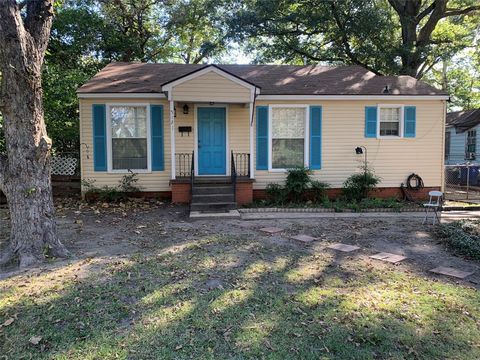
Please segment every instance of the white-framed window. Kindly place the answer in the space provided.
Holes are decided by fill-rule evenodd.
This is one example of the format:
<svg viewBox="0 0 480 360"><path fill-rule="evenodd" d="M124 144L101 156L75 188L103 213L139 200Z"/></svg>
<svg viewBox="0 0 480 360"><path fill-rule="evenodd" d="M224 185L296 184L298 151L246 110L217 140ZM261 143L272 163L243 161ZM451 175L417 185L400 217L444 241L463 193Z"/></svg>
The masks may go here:
<svg viewBox="0 0 480 360"><path fill-rule="evenodd" d="M474 160L476 157L476 140L477 134L476 130L468 130L467 133L466 138L465 155L465 159L468 160Z"/></svg>
<svg viewBox="0 0 480 360"><path fill-rule="evenodd" d="M382 138L399 138L403 137L403 105L379 105L378 108L377 135L377 137Z"/></svg>
<svg viewBox="0 0 480 360"><path fill-rule="evenodd" d="M269 169L275 171L275 170L282 171L293 168L308 166L308 144L309 124L308 120L309 116L309 109L308 105L270 105L269 114Z"/></svg>
<svg viewBox="0 0 480 360"><path fill-rule="evenodd" d="M108 169L112 172L124 172L131 170L138 172L146 172L151 170L150 147L150 121L149 106L146 104L109 104L107 108L107 124L108 146Z"/></svg>

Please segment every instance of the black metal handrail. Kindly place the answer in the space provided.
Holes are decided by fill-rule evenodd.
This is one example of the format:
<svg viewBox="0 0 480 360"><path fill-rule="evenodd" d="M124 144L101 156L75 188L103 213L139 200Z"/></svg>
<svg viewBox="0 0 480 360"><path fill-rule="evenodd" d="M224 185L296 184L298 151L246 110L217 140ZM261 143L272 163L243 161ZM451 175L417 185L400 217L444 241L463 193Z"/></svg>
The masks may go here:
<svg viewBox="0 0 480 360"><path fill-rule="evenodd" d="M234 200L235 202L236 200L236 185L237 175L235 163L235 157L233 151L231 151L231 181L233 186Z"/></svg>
<svg viewBox="0 0 480 360"><path fill-rule="evenodd" d="M176 161L176 176L179 177L190 177L191 175L191 169L193 158L193 153L176 153L175 155Z"/></svg>
<svg viewBox="0 0 480 360"><path fill-rule="evenodd" d="M194 163L195 165L194 156L194 151L192 151L191 158L190 176L191 188L191 196L193 196L193 190L194 184L195 172Z"/></svg>
<svg viewBox="0 0 480 360"><path fill-rule="evenodd" d="M232 156L234 160L236 167L237 176L242 177L250 177L250 154L248 153L232 153Z"/></svg>

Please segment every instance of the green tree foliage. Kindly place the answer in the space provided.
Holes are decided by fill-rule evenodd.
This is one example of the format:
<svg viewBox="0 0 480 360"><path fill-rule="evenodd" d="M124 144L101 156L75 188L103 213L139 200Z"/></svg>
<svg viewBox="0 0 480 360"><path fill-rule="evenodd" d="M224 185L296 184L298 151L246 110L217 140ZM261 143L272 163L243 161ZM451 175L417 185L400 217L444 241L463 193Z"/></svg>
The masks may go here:
<svg viewBox="0 0 480 360"><path fill-rule="evenodd" d="M232 22L232 33L240 40L248 39L250 49L257 52L259 61L278 61L294 63L315 62L344 63L361 65L378 74L403 74L421 78L427 73L444 57L450 57L471 44L480 18L479 12L480 6L477 0L405 0L284 0L280 1L260 0L238 1L236 15Z"/></svg>
<svg viewBox="0 0 480 360"><path fill-rule="evenodd" d="M432 73L428 75L428 81L448 91L451 95L451 101L448 105L452 110L480 108L480 52L477 50L470 49L456 56L452 59L443 61L441 65L433 69Z"/></svg>
<svg viewBox="0 0 480 360"><path fill-rule="evenodd" d="M110 61L171 62L199 63L220 56L226 52L228 48L226 41L228 35L226 21L227 13L224 0L68 0L58 9L54 21L43 73L45 117L49 133L53 140L54 149L58 152L71 152L79 150L78 111L78 101L75 90L84 83Z"/></svg>

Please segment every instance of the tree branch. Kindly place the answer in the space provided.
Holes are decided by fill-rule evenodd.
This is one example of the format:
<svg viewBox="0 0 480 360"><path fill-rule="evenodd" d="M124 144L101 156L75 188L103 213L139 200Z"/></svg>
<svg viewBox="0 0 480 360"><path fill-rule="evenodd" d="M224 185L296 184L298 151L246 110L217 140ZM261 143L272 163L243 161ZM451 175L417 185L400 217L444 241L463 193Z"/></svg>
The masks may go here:
<svg viewBox="0 0 480 360"><path fill-rule="evenodd" d="M420 21L434 10L436 6L436 1L434 0L431 4L420 13L417 15L416 20L418 24Z"/></svg>
<svg viewBox="0 0 480 360"><path fill-rule="evenodd" d="M44 53L48 44L50 34L50 30L54 14L53 5L54 0L26 0L26 10L25 27L32 38L33 38L39 52Z"/></svg>
<svg viewBox="0 0 480 360"><path fill-rule="evenodd" d="M340 31L341 41L345 50L347 56L354 64L359 65L376 74L377 75L381 75L377 70L371 67L367 64L359 60L357 56L352 52L346 30L340 18L334 1L333 0L330 4L333 16L334 16L335 22ZM397 0L388 0L395 2Z"/></svg>
<svg viewBox="0 0 480 360"><path fill-rule="evenodd" d="M471 6L464 9L446 9L446 11L443 17L446 17L460 15L466 15L476 11L480 11L480 5L478 6Z"/></svg>
<svg viewBox="0 0 480 360"><path fill-rule="evenodd" d="M424 26L420 29L417 42L417 46L419 47L427 45L430 38L435 28L438 23L444 16L447 0L436 0L435 2L436 4L430 16Z"/></svg>

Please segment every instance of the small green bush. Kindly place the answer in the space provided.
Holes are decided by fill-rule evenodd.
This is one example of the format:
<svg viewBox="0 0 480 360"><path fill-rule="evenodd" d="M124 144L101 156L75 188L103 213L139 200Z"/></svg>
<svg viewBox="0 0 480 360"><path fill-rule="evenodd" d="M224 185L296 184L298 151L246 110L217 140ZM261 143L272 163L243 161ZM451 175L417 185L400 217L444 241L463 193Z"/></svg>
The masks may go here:
<svg viewBox="0 0 480 360"><path fill-rule="evenodd" d="M373 171L367 168L361 173L357 173L353 174L348 178L344 181L342 192L344 197L349 201L360 201L365 198L367 198L370 191L373 190L380 181L379 177L375 175Z"/></svg>
<svg viewBox="0 0 480 360"><path fill-rule="evenodd" d="M86 190L86 195L93 195L94 199L104 202L117 202L125 200L129 197L130 194L141 191L140 187L136 185L138 178L136 174L129 170L129 174L123 176L119 182L119 186L110 186L106 185L101 187L95 187L95 180L87 179L82 181L82 185Z"/></svg>
<svg viewBox="0 0 480 360"><path fill-rule="evenodd" d="M119 202L126 199L127 195L123 192L119 191L117 187L109 186L103 186L96 191L96 195L98 196L98 200L102 202Z"/></svg>
<svg viewBox="0 0 480 360"><path fill-rule="evenodd" d="M271 204L278 205L282 205L287 202L287 193L285 189L279 184L275 183L271 183L267 185L266 190L267 202Z"/></svg>
<svg viewBox="0 0 480 360"><path fill-rule="evenodd" d="M316 180L311 180L310 183L310 189L312 200L315 203L324 203L328 201L327 194L327 189L329 188L329 184L327 183Z"/></svg>
<svg viewBox="0 0 480 360"><path fill-rule="evenodd" d="M129 169L129 174L123 176L119 184L118 189L120 192L129 193L133 193L138 192L142 189L137 185L139 179L138 178L137 174L133 172Z"/></svg>
<svg viewBox="0 0 480 360"><path fill-rule="evenodd" d="M311 171L307 168L302 167L288 170L287 176L285 184L285 189L291 201L296 202L300 202L304 200L307 190L311 181L310 177Z"/></svg>
<svg viewBox="0 0 480 360"><path fill-rule="evenodd" d="M450 249L457 254L465 256L476 260L480 260L480 220L459 220L461 221L456 221L446 224L440 224L436 229L437 237L441 239L446 245Z"/></svg>
<svg viewBox="0 0 480 360"><path fill-rule="evenodd" d="M321 203L327 201L326 190L329 188L329 184L319 181L311 179L311 171L307 168L302 167L288 170L285 186L275 183L268 184L266 188L267 202L276 205L283 205L287 203L294 204L304 203L310 194L314 203Z"/></svg>

